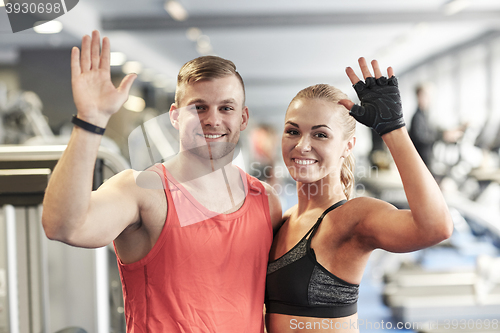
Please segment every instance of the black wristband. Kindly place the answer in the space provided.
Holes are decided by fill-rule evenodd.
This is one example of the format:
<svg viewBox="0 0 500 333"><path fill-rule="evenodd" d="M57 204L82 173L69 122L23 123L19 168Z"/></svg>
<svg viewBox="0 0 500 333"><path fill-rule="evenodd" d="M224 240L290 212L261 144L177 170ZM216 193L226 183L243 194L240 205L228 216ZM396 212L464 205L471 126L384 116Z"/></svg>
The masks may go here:
<svg viewBox="0 0 500 333"><path fill-rule="evenodd" d="M103 135L105 131L105 128L99 127L89 123L80 119L75 115L74 114L71 122L75 125L85 130L96 134Z"/></svg>

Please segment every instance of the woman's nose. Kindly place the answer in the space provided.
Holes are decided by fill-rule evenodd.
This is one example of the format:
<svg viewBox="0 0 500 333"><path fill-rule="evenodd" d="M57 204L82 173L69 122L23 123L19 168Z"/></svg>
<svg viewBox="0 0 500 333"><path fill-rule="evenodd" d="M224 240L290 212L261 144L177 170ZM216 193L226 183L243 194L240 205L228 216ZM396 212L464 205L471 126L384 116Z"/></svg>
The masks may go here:
<svg viewBox="0 0 500 333"><path fill-rule="evenodd" d="M307 152L311 150L311 146L309 138L307 136L303 136L299 141L296 146L296 150L297 149L301 152Z"/></svg>

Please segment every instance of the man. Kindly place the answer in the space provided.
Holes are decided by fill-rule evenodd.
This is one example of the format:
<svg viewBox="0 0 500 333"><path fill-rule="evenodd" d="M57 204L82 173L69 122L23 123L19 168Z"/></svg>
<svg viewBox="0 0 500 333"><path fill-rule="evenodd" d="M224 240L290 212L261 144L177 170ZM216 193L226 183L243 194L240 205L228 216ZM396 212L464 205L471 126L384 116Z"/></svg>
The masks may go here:
<svg viewBox="0 0 500 333"><path fill-rule="evenodd" d="M430 124L429 117L430 95L428 86L422 84L417 87L415 91L417 98L417 102L418 104L417 109L412 119L409 134L417 151L428 168L432 169L433 155L433 149L434 143L439 139L438 131Z"/></svg>
<svg viewBox="0 0 500 333"><path fill-rule="evenodd" d="M423 83L418 85L415 91L417 98L417 109L411 121L409 133L411 139L417 151L430 171L436 176L433 166L435 158L433 150L436 142L441 140L445 143L450 144L455 144L461 139L468 124L466 123L451 129L443 130L436 127L431 124L430 118L431 86L427 83Z"/></svg>
<svg viewBox="0 0 500 333"><path fill-rule="evenodd" d="M248 125L248 109L244 105L243 83L231 62L217 57L202 57L187 63L179 73L176 99L170 110L170 118L180 137L180 153L174 158L140 173L130 170L119 173L92 193L91 186L94 165L102 133L109 119L125 101L136 74L126 76L117 89L110 81L109 40L104 37L100 53L100 34L95 30L91 37L83 36L81 56L77 47L72 49L72 86L78 117L68 146L55 169L46 191L42 221L47 237L75 246L91 248L104 246L114 241L123 287L128 332L263 332L262 312L268 253L272 240L272 232L281 218L281 208L277 197L270 187L248 176L230 163L240 132Z"/></svg>

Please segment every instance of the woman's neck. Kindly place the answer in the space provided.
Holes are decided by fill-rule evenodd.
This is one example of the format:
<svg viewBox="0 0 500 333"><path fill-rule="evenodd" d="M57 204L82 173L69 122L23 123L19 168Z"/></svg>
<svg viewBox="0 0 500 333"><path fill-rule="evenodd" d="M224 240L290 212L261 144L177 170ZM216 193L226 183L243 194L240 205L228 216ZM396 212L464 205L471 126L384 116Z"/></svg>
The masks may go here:
<svg viewBox="0 0 500 333"><path fill-rule="evenodd" d="M334 181L333 177L328 176L318 181L313 183L307 183L297 182L298 204L298 210L297 212L299 215L304 212L316 208L324 208L331 205L331 204L347 198L343 191L339 176Z"/></svg>

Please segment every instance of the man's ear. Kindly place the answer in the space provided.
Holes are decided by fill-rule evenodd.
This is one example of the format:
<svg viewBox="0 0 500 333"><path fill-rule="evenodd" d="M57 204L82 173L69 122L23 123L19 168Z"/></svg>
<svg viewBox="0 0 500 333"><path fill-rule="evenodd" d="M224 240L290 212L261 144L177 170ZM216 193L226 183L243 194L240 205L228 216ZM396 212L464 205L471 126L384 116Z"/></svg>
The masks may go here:
<svg viewBox="0 0 500 333"><path fill-rule="evenodd" d="M248 126L249 118L249 111L247 106L245 106L242 111L242 122L240 126L240 131L242 131Z"/></svg>
<svg viewBox="0 0 500 333"><path fill-rule="evenodd" d="M354 136L348 140L345 148L344 153L342 156L342 157L347 158L351 152L355 145L356 141L356 137Z"/></svg>
<svg viewBox="0 0 500 333"><path fill-rule="evenodd" d="M176 103L172 103L169 111L169 115L172 126L176 129L179 130L179 120L178 122L179 114L179 110L175 104Z"/></svg>

